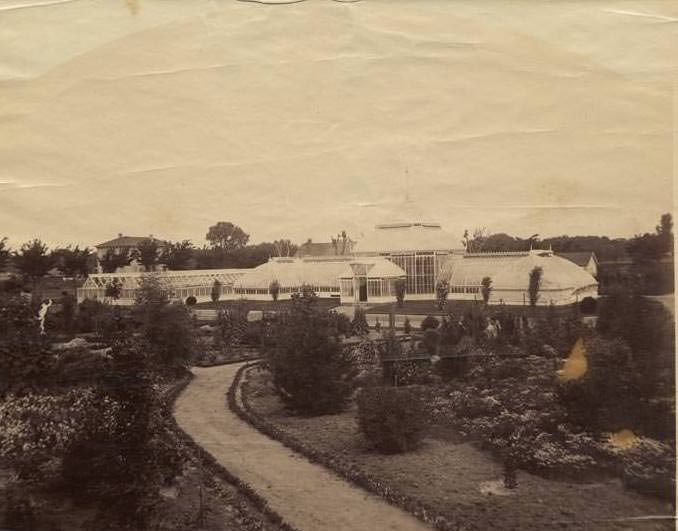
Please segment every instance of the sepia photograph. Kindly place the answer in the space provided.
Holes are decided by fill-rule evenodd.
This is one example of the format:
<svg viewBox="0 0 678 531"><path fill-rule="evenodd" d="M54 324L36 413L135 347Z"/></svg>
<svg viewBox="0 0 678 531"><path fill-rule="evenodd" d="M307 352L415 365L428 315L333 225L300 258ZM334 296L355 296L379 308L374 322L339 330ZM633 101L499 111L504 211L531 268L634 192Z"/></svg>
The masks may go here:
<svg viewBox="0 0 678 531"><path fill-rule="evenodd" d="M297 531L676 530L676 414L674 176L678 152L678 1L661 0L0 0L0 531Z"/></svg>

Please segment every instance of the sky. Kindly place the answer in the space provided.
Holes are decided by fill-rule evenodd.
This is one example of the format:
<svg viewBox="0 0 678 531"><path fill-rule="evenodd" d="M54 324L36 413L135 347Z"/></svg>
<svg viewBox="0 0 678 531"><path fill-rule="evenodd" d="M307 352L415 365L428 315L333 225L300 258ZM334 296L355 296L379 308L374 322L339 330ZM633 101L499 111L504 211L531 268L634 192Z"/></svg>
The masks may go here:
<svg viewBox="0 0 678 531"><path fill-rule="evenodd" d="M670 1L554 2L360 0L354 3L320 0L281 5L234 1L175 0L0 0L0 237L7 235L14 246L36 236L53 245L93 245L121 234L203 242L209 226L220 220L239 224L255 242L281 239L325 241L344 228L355 239L378 223L397 217L399 206L407 195L453 235L478 226L519 235L597 234L618 237L653 230L661 214L673 210L678 30L678 4Z"/></svg>

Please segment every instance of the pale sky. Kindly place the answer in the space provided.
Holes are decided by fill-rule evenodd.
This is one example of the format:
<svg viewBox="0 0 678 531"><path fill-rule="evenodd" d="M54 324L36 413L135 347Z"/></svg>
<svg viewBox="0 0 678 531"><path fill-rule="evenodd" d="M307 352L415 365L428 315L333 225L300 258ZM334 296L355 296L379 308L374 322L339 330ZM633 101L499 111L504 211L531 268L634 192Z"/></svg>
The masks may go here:
<svg viewBox="0 0 678 531"><path fill-rule="evenodd" d="M322 0L275 6L239 1L163 0L0 0L0 236L8 235L13 244L38 236L52 245L74 243L93 245L122 233L203 242L208 226L218 221L233 221L249 233L253 242L281 238L324 241L344 228L354 237L389 218L407 193L453 235L477 226L518 235L597 234L622 237L653 230L661 213L672 211L676 72L678 53L678 1L556 2L366 0L350 3Z"/></svg>

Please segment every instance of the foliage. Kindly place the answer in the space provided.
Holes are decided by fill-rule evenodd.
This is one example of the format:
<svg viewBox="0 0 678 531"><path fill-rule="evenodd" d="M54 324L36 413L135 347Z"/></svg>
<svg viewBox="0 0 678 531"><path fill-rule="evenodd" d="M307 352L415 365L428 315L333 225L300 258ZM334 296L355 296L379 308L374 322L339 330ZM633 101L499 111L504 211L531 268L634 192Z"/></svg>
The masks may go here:
<svg viewBox="0 0 678 531"><path fill-rule="evenodd" d="M296 252L298 247L294 244L288 239L281 239L275 240L272 244L275 251L274 256L287 257L294 256Z"/></svg>
<svg viewBox="0 0 678 531"><path fill-rule="evenodd" d="M333 323L333 327L336 331L336 335L340 335L349 336L352 332L352 323L350 318L345 314L341 312L335 311L331 311L330 313Z"/></svg>
<svg viewBox="0 0 678 531"><path fill-rule="evenodd" d="M397 303L398 307L402 307L405 299L406 291L406 280L400 278L395 281L394 285Z"/></svg>
<svg viewBox="0 0 678 531"><path fill-rule="evenodd" d="M428 329L424 331L422 342L427 353L431 356L434 356L438 354L438 350L440 341L440 335L437 329Z"/></svg>
<svg viewBox="0 0 678 531"><path fill-rule="evenodd" d="M340 412L347 402L353 389L353 380L357 374L351 354L332 336L332 319L330 312L318 308L314 297L307 294L295 297L289 310L281 315L276 325L274 347L269 351L268 358L273 375L274 384L281 398L289 407L303 414L312 415Z"/></svg>
<svg viewBox="0 0 678 531"><path fill-rule="evenodd" d="M535 266L530 272L529 276L528 291L529 302L532 307L536 306L540 296L539 291L540 291L543 274L543 270L540 266Z"/></svg>
<svg viewBox="0 0 678 531"><path fill-rule="evenodd" d="M127 249L125 249L118 253L114 252L112 249L108 249L102 258L100 258L99 263L104 273L114 273L120 268L127 266L131 263L133 257L130 254Z"/></svg>
<svg viewBox="0 0 678 531"><path fill-rule="evenodd" d="M408 317L406 317L403 325L403 329L405 333L405 334L409 335L411 332L412 331L411 324Z"/></svg>
<svg viewBox="0 0 678 531"><path fill-rule="evenodd" d="M217 248L223 252L228 253L245 246L249 239L249 235L243 231L240 227L230 222L225 222L221 221L210 227L206 235L206 239L213 248Z"/></svg>
<svg viewBox="0 0 678 531"><path fill-rule="evenodd" d="M353 335L360 336L366 335L369 331L365 310L360 306L355 306L354 316L352 322L352 331Z"/></svg>
<svg viewBox="0 0 678 531"><path fill-rule="evenodd" d="M2 237L0 240L0 271L4 270L7 264L9 258L11 254L11 252L7 244L7 237Z"/></svg>
<svg viewBox="0 0 678 531"><path fill-rule="evenodd" d="M489 302L492 290L492 279L488 276L484 276L481 282L481 293L486 306Z"/></svg>
<svg viewBox="0 0 678 531"><path fill-rule="evenodd" d="M345 255L351 252L352 248L354 242L349 238L346 231L342 230L336 237L331 237L331 240L335 255Z"/></svg>
<svg viewBox="0 0 678 531"><path fill-rule="evenodd" d="M24 299L18 296L1 294L0 299L0 396L10 391L16 394L25 394L34 389L44 388L50 380L50 372L53 356L47 348L46 340L40 333L39 324L33 309Z"/></svg>
<svg viewBox="0 0 678 531"><path fill-rule="evenodd" d="M675 501L675 478L676 462L674 450L671 446L652 439L640 437L631 449L617 452L621 454L624 470L623 475L624 483L628 486L644 493L662 498L668 501Z"/></svg>
<svg viewBox="0 0 678 531"><path fill-rule="evenodd" d="M358 408L358 421L359 429L365 437L368 443L378 451L384 453L395 453L411 451L416 447L422 437L425 424L424 408L420 396L415 392L406 389L387 387L366 387L361 390L357 400Z"/></svg>
<svg viewBox="0 0 678 531"><path fill-rule="evenodd" d="M191 295L192 296L187 297L185 304L188 306L192 306L198 303L196 297Z"/></svg>
<svg viewBox="0 0 678 531"><path fill-rule="evenodd" d="M436 285L436 303L439 310L444 310L447 304L447 300L449 292L449 282L446 280L439 280Z"/></svg>
<svg viewBox="0 0 678 531"><path fill-rule="evenodd" d="M155 355L160 367L167 370L188 365L194 353L195 343L193 325L189 311L184 304L170 304L166 291L155 276L144 276L141 281L137 296L135 311L137 318L141 325L141 334L151 352Z"/></svg>
<svg viewBox="0 0 678 531"><path fill-rule="evenodd" d="M222 286L221 282L217 279L215 279L211 289L210 296L213 303L217 303L220 299L221 295L221 290Z"/></svg>
<svg viewBox="0 0 678 531"><path fill-rule="evenodd" d="M159 254L159 246L156 240L152 238L148 238L140 241L132 256L144 267L145 271L152 271L158 263L160 259Z"/></svg>
<svg viewBox="0 0 678 531"><path fill-rule="evenodd" d="M122 290L122 283L118 279L114 279L106 285L104 293L105 297L110 298L116 300L120 298Z"/></svg>
<svg viewBox="0 0 678 531"><path fill-rule="evenodd" d="M36 290L41 279L47 274L54 264L54 257L48 251L48 247L38 239L35 239L22 245L20 251L14 254L14 264L23 276L31 281L33 285L33 301L36 305L39 299L36 296Z"/></svg>
<svg viewBox="0 0 678 531"><path fill-rule="evenodd" d="M160 258L160 262L164 264L170 270L184 270L189 269L193 258L194 248L190 240L184 240L180 242L174 242L168 241Z"/></svg>
<svg viewBox="0 0 678 531"><path fill-rule="evenodd" d="M277 301L280 291L280 285L278 281L274 280L270 283L269 288L269 292L271 296L273 301Z"/></svg>
<svg viewBox="0 0 678 531"><path fill-rule="evenodd" d="M89 265L92 255L92 251L87 247L81 250L77 244L74 248L70 245L64 248L56 249L54 253L57 268L65 277L86 277L89 272Z"/></svg>
<svg viewBox="0 0 678 531"><path fill-rule="evenodd" d="M228 309L223 309L218 312L215 333L215 342L218 344L228 348L233 348L243 343L246 337L248 328L247 317L247 311L242 303Z"/></svg>
<svg viewBox="0 0 678 531"><path fill-rule="evenodd" d="M422 321L420 327L422 331L433 330L437 329L440 323L436 317L432 315L427 315Z"/></svg>

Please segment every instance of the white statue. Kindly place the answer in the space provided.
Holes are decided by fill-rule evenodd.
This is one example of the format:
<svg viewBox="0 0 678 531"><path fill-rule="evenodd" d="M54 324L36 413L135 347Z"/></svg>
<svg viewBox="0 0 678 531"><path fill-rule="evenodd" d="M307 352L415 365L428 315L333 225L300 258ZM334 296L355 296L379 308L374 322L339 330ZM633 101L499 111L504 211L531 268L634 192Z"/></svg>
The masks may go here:
<svg viewBox="0 0 678 531"><path fill-rule="evenodd" d="M53 303L52 299L48 299L48 301L42 303L38 313L38 319L40 322L40 330L41 335L46 335L45 328L45 321L48 309Z"/></svg>

